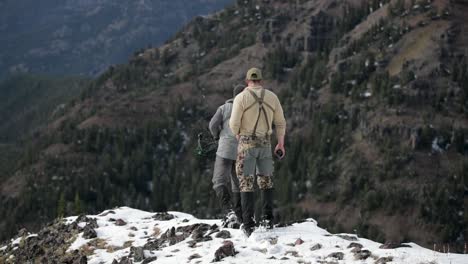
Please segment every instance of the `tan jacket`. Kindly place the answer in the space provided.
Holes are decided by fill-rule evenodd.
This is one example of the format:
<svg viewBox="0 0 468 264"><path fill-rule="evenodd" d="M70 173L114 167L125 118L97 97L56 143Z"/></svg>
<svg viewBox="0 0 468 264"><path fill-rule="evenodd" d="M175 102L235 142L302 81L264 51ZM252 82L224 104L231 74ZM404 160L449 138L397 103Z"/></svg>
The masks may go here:
<svg viewBox="0 0 468 264"><path fill-rule="evenodd" d="M257 96L261 98L261 90L264 89L260 86L246 88L244 91L235 97L231 117L229 124L234 135L252 136L254 130L255 124L258 118L259 112L258 104L246 110L250 106L257 101L248 90L254 91ZM286 122L281 104L276 94L269 90L265 89L264 102L271 106L273 110L266 106L264 106L268 117L268 127L266 123L264 114L261 112L256 131L256 136L264 136L272 134L272 124L275 125L277 136L285 136Z"/></svg>

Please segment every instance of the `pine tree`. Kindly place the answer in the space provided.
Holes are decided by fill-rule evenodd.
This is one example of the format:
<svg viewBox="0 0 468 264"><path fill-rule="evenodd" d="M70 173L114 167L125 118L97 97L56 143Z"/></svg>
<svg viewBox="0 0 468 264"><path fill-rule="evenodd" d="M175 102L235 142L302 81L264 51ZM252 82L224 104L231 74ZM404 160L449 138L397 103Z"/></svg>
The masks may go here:
<svg viewBox="0 0 468 264"><path fill-rule="evenodd" d="M82 213L83 209L82 211L82 202L79 195L79 192L75 192L74 205L74 214L78 215Z"/></svg>
<svg viewBox="0 0 468 264"><path fill-rule="evenodd" d="M63 218L65 214L66 207L66 203L65 196L64 192L62 191L60 195L59 202L58 200L57 213L57 217L59 218Z"/></svg>

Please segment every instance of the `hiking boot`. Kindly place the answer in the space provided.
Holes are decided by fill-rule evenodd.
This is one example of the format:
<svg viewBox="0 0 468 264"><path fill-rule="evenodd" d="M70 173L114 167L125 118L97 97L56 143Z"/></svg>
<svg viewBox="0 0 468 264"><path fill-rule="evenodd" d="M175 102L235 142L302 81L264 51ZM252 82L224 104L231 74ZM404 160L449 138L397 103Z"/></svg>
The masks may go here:
<svg viewBox="0 0 468 264"><path fill-rule="evenodd" d="M241 223L238 219L237 216L233 210L230 210L225 216L223 219L222 223L222 227L224 228L228 228L239 229L241 225Z"/></svg>
<svg viewBox="0 0 468 264"><path fill-rule="evenodd" d="M232 194L233 208L234 212L237 217L237 219L241 224L242 222L242 210L241 201L241 197L239 192L233 192Z"/></svg>
<svg viewBox="0 0 468 264"><path fill-rule="evenodd" d="M262 216L260 222L260 226L262 226L266 228L267 229L272 229L273 227L273 189L268 189L264 190L261 190L262 210Z"/></svg>
<svg viewBox="0 0 468 264"><path fill-rule="evenodd" d="M248 237L250 237L250 236L253 232L254 231L254 227L247 227L246 225L242 224L240 227L241 231Z"/></svg>
<svg viewBox="0 0 468 264"><path fill-rule="evenodd" d="M220 206L223 211L225 211L224 214L228 214L227 213L231 208L231 199L229 191L227 187L223 186L222 186L215 189L216 195L218 198L220 202Z"/></svg>
<svg viewBox="0 0 468 264"><path fill-rule="evenodd" d="M252 233L255 226L254 215L254 193L252 192L242 192L240 193L241 197L241 203L242 209L243 215L242 213L243 224L241 228L248 237Z"/></svg>

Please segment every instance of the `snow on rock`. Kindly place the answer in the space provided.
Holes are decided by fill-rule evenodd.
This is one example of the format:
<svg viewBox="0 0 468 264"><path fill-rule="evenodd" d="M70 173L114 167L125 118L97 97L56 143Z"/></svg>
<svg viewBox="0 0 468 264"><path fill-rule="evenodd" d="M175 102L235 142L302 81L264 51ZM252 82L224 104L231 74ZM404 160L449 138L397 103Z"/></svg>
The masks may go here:
<svg viewBox="0 0 468 264"><path fill-rule="evenodd" d="M227 263L257 264L268 263L345 263L349 264L366 263L413 263L464 264L468 263L468 255L439 253L411 243L395 248L349 234L331 234L318 226L316 221L308 219L303 222L284 227L278 227L271 230L255 230L248 239L240 230L234 229L220 228L221 221L197 219L191 215L177 212L169 212L165 214L156 214L125 207L121 207L95 215L65 218L64 222L68 225L79 226L83 232L77 234L66 252L86 252L87 262L91 264L110 263L128 258L135 263L210 263L217 260ZM98 236L90 239L83 238L84 230L88 227L92 227ZM126 225L116 225L117 220L122 220ZM18 244L21 240L12 240L10 244ZM7 249L0 246L0 252Z"/></svg>

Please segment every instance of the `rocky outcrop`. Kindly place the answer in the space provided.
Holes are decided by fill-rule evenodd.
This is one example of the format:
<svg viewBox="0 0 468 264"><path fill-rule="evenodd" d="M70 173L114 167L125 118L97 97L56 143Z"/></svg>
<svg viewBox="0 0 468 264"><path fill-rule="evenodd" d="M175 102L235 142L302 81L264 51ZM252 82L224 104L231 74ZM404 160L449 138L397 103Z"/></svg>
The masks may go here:
<svg viewBox="0 0 468 264"><path fill-rule="evenodd" d="M223 242L223 246L216 250L214 260L215 262L220 261L224 258L228 257L229 256L234 256L238 253L235 250L234 245L232 241L227 240Z"/></svg>
<svg viewBox="0 0 468 264"><path fill-rule="evenodd" d="M0 263L10 263L9 261L13 261L12 263L28 263L33 259L40 263L65 263L82 264L87 263L87 258L86 253L75 250L67 253L67 249L80 233L84 231L92 236L95 234L93 228L97 227L96 220L88 218L84 216L80 216L75 221L70 224L66 224L60 220L44 228L35 235L30 235L24 230L20 233L16 243L9 244L2 252L0 259ZM82 229L78 224L83 222L87 225Z"/></svg>

